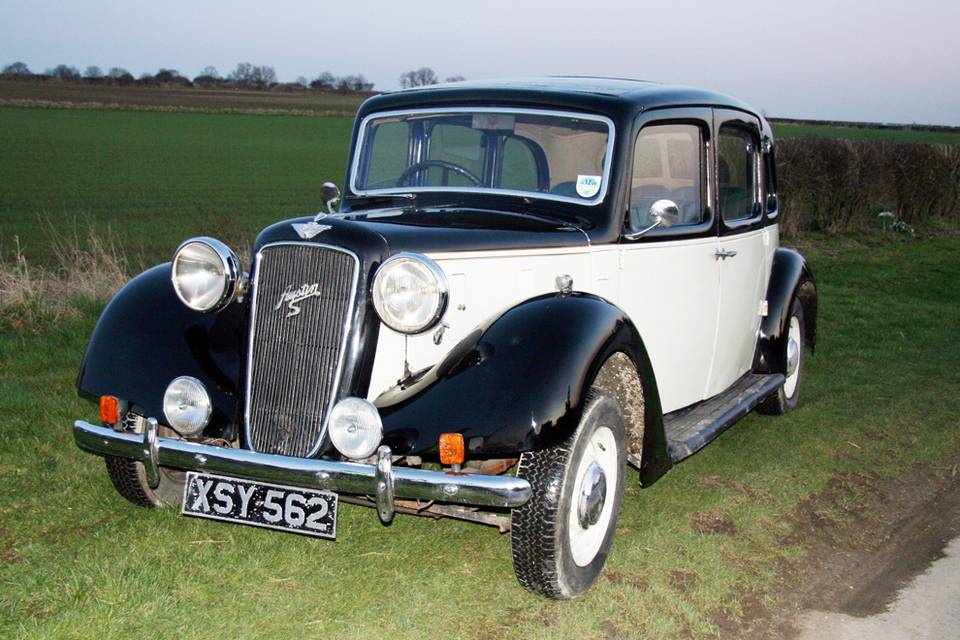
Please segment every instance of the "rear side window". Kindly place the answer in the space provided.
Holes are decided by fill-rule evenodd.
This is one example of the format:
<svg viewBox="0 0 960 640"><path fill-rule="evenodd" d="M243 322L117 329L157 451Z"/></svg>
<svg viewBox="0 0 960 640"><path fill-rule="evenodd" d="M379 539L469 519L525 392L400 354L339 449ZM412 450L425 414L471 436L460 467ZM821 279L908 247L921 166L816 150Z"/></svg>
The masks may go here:
<svg viewBox="0 0 960 640"><path fill-rule="evenodd" d="M752 218L757 212L758 142L754 133L745 127L733 126L722 126L718 139L717 177L720 213L724 221L742 220Z"/></svg>
<svg viewBox="0 0 960 640"><path fill-rule="evenodd" d="M640 133L635 144L628 225L631 231L641 230L653 224L649 212L651 205L662 199L672 200L677 206L680 216L679 225L692 225L701 223L704 219L703 200L703 179L704 155L701 128L691 124L648 125Z"/></svg>

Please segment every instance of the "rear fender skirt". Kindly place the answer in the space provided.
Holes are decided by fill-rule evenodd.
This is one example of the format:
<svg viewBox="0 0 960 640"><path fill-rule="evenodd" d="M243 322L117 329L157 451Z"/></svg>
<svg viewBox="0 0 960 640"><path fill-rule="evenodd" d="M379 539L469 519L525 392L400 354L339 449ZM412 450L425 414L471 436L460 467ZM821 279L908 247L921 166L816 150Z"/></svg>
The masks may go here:
<svg viewBox="0 0 960 640"><path fill-rule="evenodd" d="M817 312L818 301L816 283L812 273L802 255L795 250L781 247L775 251L767 294L767 314L761 323L754 363L754 370L763 373L784 373L786 369L786 338L791 304L798 297L803 308L806 328L806 344L814 351L816 344Z"/></svg>
<svg viewBox="0 0 960 640"><path fill-rule="evenodd" d="M120 290L105 308L95 327L82 362L77 382L78 392L87 396L113 395L129 402L146 415L164 422L162 402L165 389L173 378L184 375L196 378L205 386L211 398L213 409L210 423L204 433L211 437L234 437L241 391L241 357L244 352L246 310L243 304L231 303L218 313L201 313L190 310L177 298L170 280L171 263L165 263L138 275Z"/></svg>
<svg viewBox="0 0 960 640"><path fill-rule="evenodd" d="M568 295L552 294L534 298L516 306L459 342L444 360L430 370L380 396L376 401L384 423L384 441L395 453L435 456L440 433L458 432L464 435L467 458L514 457L520 452L546 448L562 442L574 431L580 419L587 391L607 358L620 351L636 363L646 401L643 463L651 479L664 472L668 466L660 405L654 374L642 342L632 322L618 307L594 295L576 293Z"/></svg>

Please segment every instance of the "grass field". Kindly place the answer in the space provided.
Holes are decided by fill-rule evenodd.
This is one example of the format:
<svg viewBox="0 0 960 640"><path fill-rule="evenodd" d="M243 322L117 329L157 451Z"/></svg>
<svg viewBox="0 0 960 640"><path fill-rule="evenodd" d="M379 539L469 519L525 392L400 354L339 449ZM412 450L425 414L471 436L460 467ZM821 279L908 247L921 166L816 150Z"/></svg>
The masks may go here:
<svg viewBox="0 0 960 640"><path fill-rule="evenodd" d="M278 219L308 214L321 210L319 185L327 179L342 184L352 117L306 117L19 109L0 109L0 251L9 256L17 235L28 259L50 263L49 225L69 229L77 222L104 230L108 225L132 256L142 255L148 264L168 258L182 239L202 233L237 242L250 242L259 229Z"/></svg>
<svg viewBox="0 0 960 640"><path fill-rule="evenodd" d="M167 87L119 87L51 82L45 83L0 80L0 104L26 102L40 106L83 107L140 110L192 110L214 112L245 112L258 113L281 112L328 115L335 114L351 116L365 96L357 94L344 94L310 91L276 92L263 91Z"/></svg>
<svg viewBox="0 0 960 640"><path fill-rule="evenodd" d="M751 415L648 490L629 484L612 556L598 585L579 600L558 604L523 592L513 578L508 537L479 526L401 516L384 528L373 511L344 504L334 543L135 508L114 494L101 461L76 450L69 430L73 418L96 419L95 408L76 397L73 379L101 304L82 302L78 314L35 332L14 330L8 316L0 326L0 638L239 637L430 637L501 638L700 637L716 632L719 617L738 618L750 601L773 602L782 568L803 563L808 548L796 513L814 504L817 519L843 522L866 499L864 481L896 476L911 467L935 471L941 460L960 454L955 331L960 324L960 240L913 241L888 233L858 237L812 238L805 249L820 283L820 347L809 362L800 409L782 419ZM113 229L130 252L142 252L144 260L164 259L187 236L208 232L232 240L247 238L269 221L318 209L320 181L342 178L350 119L83 111L0 109L0 234L5 252L19 234L31 259L53 260L38 214L70 230L78 220ZM818 504L815 496L828 485L844 487L844 501Z"/></svg>

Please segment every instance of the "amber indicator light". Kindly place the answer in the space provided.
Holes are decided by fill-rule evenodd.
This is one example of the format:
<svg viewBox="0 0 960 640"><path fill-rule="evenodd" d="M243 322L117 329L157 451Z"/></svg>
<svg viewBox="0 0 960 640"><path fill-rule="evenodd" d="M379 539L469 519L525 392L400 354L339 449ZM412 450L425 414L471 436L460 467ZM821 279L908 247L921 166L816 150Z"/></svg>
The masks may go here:
<svg viewBox="0 0 960 640"><path fill-rule="evenodd" d="M439 443L440 459L441 463L445 465L458 465L463 463L465 459L464 440L462 433L445 433L440 435Z"/></svg>
<svg viewBox="0 0 960 640"><path fill-rule="evenodd" d="M113 396L105 395L100 397L99 404L100 417L102 422L109 425L116 425L119 421L119 400Z"/></svg>

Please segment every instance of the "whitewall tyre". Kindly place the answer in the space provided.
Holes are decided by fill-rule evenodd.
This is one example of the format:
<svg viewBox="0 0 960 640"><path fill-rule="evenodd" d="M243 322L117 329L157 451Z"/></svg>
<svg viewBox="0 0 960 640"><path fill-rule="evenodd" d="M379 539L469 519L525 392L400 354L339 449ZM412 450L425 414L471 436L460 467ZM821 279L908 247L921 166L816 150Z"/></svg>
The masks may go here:
<svg viewBox="0 0 960 640"><path fill-rule="evenodd" d="M759 412L772 415L781 415L794 409L798 405L805 362L805 328L803 308L799 300L795 298L791 306L787 327L787 334L785 359L786 365L785 382L777 391L766 398L758 407Z"/></svg>
<svg viewBox="0 0 960 640"><path fill-rule="evenodd" d="M589 588L597 578L609 554L622 501L627 448L625 427L619 405L613 397L594 388L590 393L578 428L566 442L546 450L522 453L517 474L531 482L533 495L526 504L512 511L511 545L515 572L519 583L532 592L558 599L574 598Z"/></svg>

